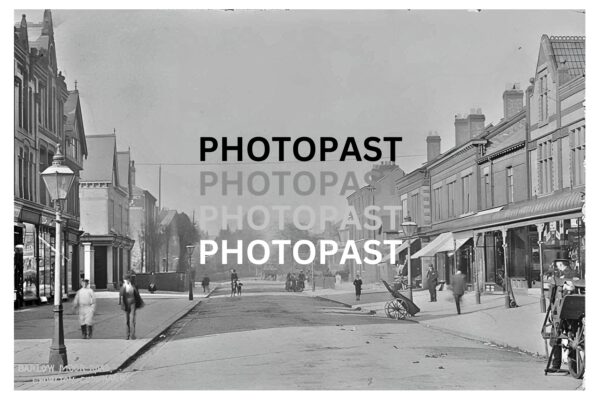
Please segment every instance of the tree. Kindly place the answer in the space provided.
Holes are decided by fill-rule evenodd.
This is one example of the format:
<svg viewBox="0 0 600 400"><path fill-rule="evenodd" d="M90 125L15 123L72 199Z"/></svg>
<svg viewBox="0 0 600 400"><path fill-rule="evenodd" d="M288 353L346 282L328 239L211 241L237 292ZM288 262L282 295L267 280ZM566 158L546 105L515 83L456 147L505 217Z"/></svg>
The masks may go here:
<svg viewBox="0 0 600 400"><path fill-rule="evenodd" d="M179 259L177 271L184 272L189 268L189 257L186 246L190 244L195 245L199 242L200 236L198 227L196 222L191 222L186 213L178 213L176 217L177 219L177 233L179 241Z"/></svg>

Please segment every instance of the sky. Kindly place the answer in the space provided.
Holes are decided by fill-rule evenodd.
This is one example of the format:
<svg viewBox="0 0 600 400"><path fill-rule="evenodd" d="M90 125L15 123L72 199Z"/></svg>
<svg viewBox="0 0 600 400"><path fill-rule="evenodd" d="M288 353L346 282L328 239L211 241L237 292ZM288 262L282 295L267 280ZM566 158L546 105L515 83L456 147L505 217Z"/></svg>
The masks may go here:
<svg viewBox="0 0 600 400"><path fill-rule="evenodd" d="M222 137L325 136L363 138L369 136L402 136L397 165L408 173L426 161L426 135L435 131L442 137L442 152L454 146L454 116L481 107L487 123L496 123L502 118L502 94L508 84L519 83L524 90L534 73L541 35L585 35L585 15L576 11L383 11L298 11L218 10L96 11L52 10L58 65L72 90L77 79L86 134L116 133L119 151L130 149L137 168L136 184L158 197L158 167L145 163L199 163L199 140L200 136ZM318 172L322 170L335 171L342 177L351 170L362 177L373 165L367 162L286 163L255 165L226 164L214 158L204 165L166 165L162 167L162 206L192 214L204 205L251 206L256 204L333 205L342 210L346 203L345 196L337 195L303 197L295 195L258 197L246 194L225 196L214 190L201 197L199 179L200 171L223 173L284 170ZM25 14L30 22L41 21L43 10L15 10L15 23ZM216 233L214 223L200 227Z"/></svg>

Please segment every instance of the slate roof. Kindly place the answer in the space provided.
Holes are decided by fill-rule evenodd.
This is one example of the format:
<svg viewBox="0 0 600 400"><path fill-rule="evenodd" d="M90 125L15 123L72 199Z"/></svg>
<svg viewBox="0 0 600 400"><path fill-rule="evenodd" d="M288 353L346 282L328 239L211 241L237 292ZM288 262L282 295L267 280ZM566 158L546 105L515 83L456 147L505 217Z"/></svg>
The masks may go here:
<svg viewBox="0 0 600 400"><path fill-rule="evenodd" d="M124 151L120 152L117 152L117 156L119 179L119 186L128 190L129 182L129 178L130 152L128 151Z"/></svg>
<svg viewBox="0 0 600 400"><path fill-rule="evenodd" d="M585 37L581 36L551 36L549 39L557 67L558 65L559 67L564 60L568 69L569 75L574 76L585 75Z"/></svg>
<svg viewBox="0 0 600 400"><path fill-rule="evenodd" d="M159 216L158 220L161 221L158 223L162 226L167 226L171 224L177 213L177 211L175 210L161 210L159 214Z"/></svg>
<svg viewBox="0 0 600 400"><path fill-rule="evenodd" d="M77 90L73 90L75 91L70 91L67 100L64 104L64 114L67 118L66 124L65 128L72 128L75 122L77 107L78 100L79 98L79 94Z"/></svg>
<svg viewBox="0 0 600 400"><path fill-rule="evenodd" d="M81 172L81 182L112 182L113 176L113 169L115 165L116 136L112 134L106 135L92 135L86 136L86 140L89 153L88 157L83 162L83 169Z"/></svg>

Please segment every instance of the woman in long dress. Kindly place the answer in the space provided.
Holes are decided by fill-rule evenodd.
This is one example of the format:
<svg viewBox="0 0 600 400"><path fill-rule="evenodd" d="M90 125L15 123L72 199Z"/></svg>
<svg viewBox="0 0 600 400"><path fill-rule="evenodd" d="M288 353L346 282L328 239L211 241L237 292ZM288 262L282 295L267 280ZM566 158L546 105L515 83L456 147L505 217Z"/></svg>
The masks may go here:
<svg viewBox="0 0 600 400"><path fill-rule="evenodd" d="M77 292L73 302L73 309L74 313L78 308L79 320L83 339L92 339L93 323L93 319L96 307L94 292L89 286L89 280L85 279L83 281L83 286Z"/></svg>

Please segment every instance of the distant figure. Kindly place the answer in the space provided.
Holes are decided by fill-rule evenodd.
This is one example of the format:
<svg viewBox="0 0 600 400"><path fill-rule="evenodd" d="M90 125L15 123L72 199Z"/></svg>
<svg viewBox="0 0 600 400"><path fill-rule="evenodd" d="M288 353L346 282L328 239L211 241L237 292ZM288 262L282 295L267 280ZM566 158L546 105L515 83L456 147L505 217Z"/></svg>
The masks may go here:
<svg viewBox="0 0 600 400"><path fill-rule="evenodd" d="M436 288L438 283L438 276L437 272L433 267L433 265L429 265L428 271L427 272L426 277L428 284L428 288L430 295L430 302L436 302L437 300Z"/></svg>
<svg viewBox="0 0 600 400"><path fill-rule="evenodd" d="M235 289L234 281L235 283L238 279L238 276L236 270L232 268L230 277L231 281L231 288L233 292Z"/></svg>
<svg viewBox="0 0 600 400"><path fill-rule="evenodd" d="M205 292L209 289L210 281L209 277L207 276L205 276L202 281L203 292Z"/></svg>
<svg viewBox="0 0 600 400"><path fill-rule="evenodd" d="M292 283L291 273L288 273L286 277L286 281L285 288L286 291L290 291L291 289L291 281Z"/></svg>
<svg viewBox="0 0 600 400"><path fill-rule="evenodd" d="M77 292L73 302L73 313L78 309L79 319L83 339L92 339L93 323L93 319L96 307L94 292L89 286L89 280L85 278L82 282L82 287Z"/></svg>
<svg viewBox="0 0 600 400"><path fill-rule="evenodd" d="M466 284L465 281L465 277L459 269L451 280L452 289L456 304L457 314L461 314L460 304L465 291Z"/></svg>
<svg viewBox="0 0 600 400"><path fill-rule="evenodd" d="M238 281L237 284L236 288L236 292L238 296L241 296L242 292L242 289L243 283Z"/></svg>
<svg viewBox="0 0 600 400"><path fill-rule="evenodd" d="M306 277L303 271L302 269L298 277L298 287L300 290L304 290Z"/></svg>
<svg viewBox="0 0 600 400"><path fill-rule="evenodd" d="M234 297L235 296L237 292L237 288L238 282L237 280L233 280L231 284L231 293L230 297Z"/></svg>
<svg viewBox="0 0 600 400"><path fill-rule="evenodd" d="M127 332L126 339L136 339L135 333L136 321L136 311L144 306L144 303L137 288L132 281L132 277L130 274L126 274L123 279L124 282L119 294L119 305L121 305L121 309L125 312L127 328Z"/></svg>
<svg viewBox="0 0 600 400"><path fill-rule="evenodd" d="M356 278L353 282L353 283L355 287L356 301L360 301L360 298L362 289L362 285L363 283L358 273L356 276Z"/></svg>
<svg viewBox="0 0 600 400"><path fill-rule="evenodd" d="M148 291L151 293L153 293L157 290L156 279L154 272L151 272L149 279Z"/></svg>

